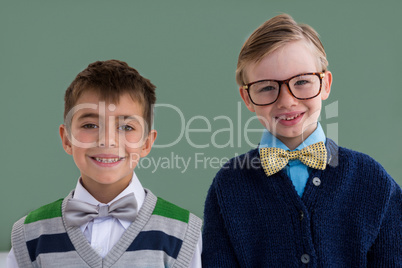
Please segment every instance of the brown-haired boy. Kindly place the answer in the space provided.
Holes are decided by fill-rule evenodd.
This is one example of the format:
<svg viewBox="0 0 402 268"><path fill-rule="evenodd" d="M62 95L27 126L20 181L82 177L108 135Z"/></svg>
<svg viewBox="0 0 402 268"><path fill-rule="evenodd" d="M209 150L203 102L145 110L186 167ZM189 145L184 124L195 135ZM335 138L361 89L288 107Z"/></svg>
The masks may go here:
<svg viewBox="0 0 402 268"><path fill-rule="evenodd" d="M310 26L297 24L289 15L283 14L270 19L253 32L243 46L239 56L236 75L241 97L250 111L255 112L265 129L259 147L229 161L217 174L210 188L205 205L203 237L204 246L202 257L203 267L402 267L402 190L380 165L368 156L339 146L325 135L318 121L323 100L327 99L331 90L332 74L328 70L325 52L316 32Z"/></svg>
<svg viewBox="0 0 402 268"><path fill-rule="evenodd" d="M134 171L138 161L149 153L156 137L156 131L151 129L152 123L152 109L155 102L155 86L124 62L115 60L93 62L84 70L78 74L65 93L65 101L64 124L60 126L60 134L64 150L72 156L81 174L76 187L67 197L42 207L32 212L14 224L12 235L12 249L8 258L8 267L180 267L201 267L200 253L201 249L201 220L189 212L153 195L151 191L143 188Z"/></svg>

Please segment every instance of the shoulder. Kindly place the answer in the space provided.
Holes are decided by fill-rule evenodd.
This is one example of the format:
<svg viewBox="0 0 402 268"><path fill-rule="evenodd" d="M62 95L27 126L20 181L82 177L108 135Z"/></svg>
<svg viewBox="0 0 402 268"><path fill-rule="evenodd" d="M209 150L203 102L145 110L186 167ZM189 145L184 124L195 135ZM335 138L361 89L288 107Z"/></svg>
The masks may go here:
<svg viewBox="0 0 402 268"><path fill-rule="evenodd" d="M163 198L155 196L149 189L146 189L147 195L147 200L153 200L149 216L153 219L163 219L163 224L168 225L172 225L181 226L184 228L185 225L190 225L194 229L201 229L202 224L202 220L188 210L183 208L168 201Z"/></svg>
<svg viewBox="0 0 402 268"><path fill-rule="evenodd" d="M146 240L153 240L165 243L167 241L166 247L173 249L176 253L172 255L177 256L177 261L185 263L190 263L190 258L193 254L197 245L198 240L201 234L202 220L193 214L188 210L180 207L162 198L154 196L150 190L146 189L147 195L151 195L156 198L156 202L151 214L145 226L142 230L143 237L147 237ZM181 241L178 243L173 241Z"/></svg>
<svg viewBox="0 0 402 268"><path fill-rule="evenodd" d="M43 206L31 212L26 216L17 221L13 226L12 234L17 236L22 234L25 232L31 234L25 237L30 240L39 237L40 235L48 233L51 229L51 228L55 226L62 231L64 230L62 219L62 205L63 199L59 199L59 200Z"/></svg>
<svg viewBox="0 0 402 268"><path fill-rule="evenodd" d="M60 199L58 200L43 206L31 212L26 216L25 220L25 224L48 219L59 217L61 217L62 213L62 208L61 208L63 200L64 199Z"/></svg>
<svg viewBox="0 0 402 268"><path fill-rule="evenodd" d="M326 147L328 151L329 157L329 165L335 167L345 170L365 172L375 172L382 176L389 176L385 170L380 163L379 163L370 156L364 153L360 152L354 150L339 146L333 141L331 139L327 139Z"/></svg>
<svg viewBox="0 0 402 268"><path fill-rule="evenodd" d="M61 208L63 199L59 199L59 200L43 206L31 212L26 216L17 221L13 226L11 237L14 252L19 260L27 264L31 262L31 257L36 254L32 251L39 242L39 238L43 235L47 235L48 241L54 239L51 235L55 233L59 234L65 232L61 217L62 213L62 208ZM26 241L30 241L30 248L27 248ZM67 239L65 236L61 238ZM61 237L57 237L58 240Z"/></svg>
<svg viewBox="0 0 402 268"><path fill-rule="evenodd" d="M215 204L216 202L221 204L226 203L232 203L232 201L240 198L241 193L252 193L255 191L255 187L260 188L266 177L263 169L261 165L258 148L255 148L246 153L234 157L224 164L216 174L209 188L206 200L205 206ZM205 212L204 214L204 220L205 218Z"/></svg>
<svg viewBox="0 0 402 268"><path fill-rule="evenodd" d="M31 212L26 216L14 223L12 233L12 237L20 235L26 232L29 234L28 236L24 235L28 240L39 237L40 235L48 233L52 227L59 229L61 233L64 229L62 221L62 205L63 199L60 199L49 204L43 206Z"/></svg>
<svg viewBox="0 0 402 268"><path fill-rule="evenodd" d="M180 207L162 198L158 197L157 196L157 201L154 209L152 214L154 215L158 215L163 217L172 219L188 223L191 214L190 211Z"/></svg>
<svg viewBox="0 0 402 268"><path fill-rule="evenodd" d="M364 153L342 147L339 147L338 153L339 155L339 169L349 178L351 183L358 183L363 190L365 188L370 191L384 194L386 193L390 194L395 188L399 188L398 184L395 181L387 172L382 165L370 156Z"/></svg>
<svg viewBox="0 0 402 268"><path fill-rule="evenodd" d="M364 153L345 148L346 147L339 147L339 165L344 168L350 168L348 169L358 170L361 172L365 173L369 172L370 174L382 177L389 177L389 175L380 163L370 156Z"/></svg>
<svg viewBox="0 0 402 268"><path fill-rule="evenodd" d="M236 156L232 158L222 166L220 170L217 174L216 177L227 176L232 176L235 174L243 173L246 172L246 173L256 169L260 168L261 166L258 148L256 148L251 150L246 153Z"/></svg>

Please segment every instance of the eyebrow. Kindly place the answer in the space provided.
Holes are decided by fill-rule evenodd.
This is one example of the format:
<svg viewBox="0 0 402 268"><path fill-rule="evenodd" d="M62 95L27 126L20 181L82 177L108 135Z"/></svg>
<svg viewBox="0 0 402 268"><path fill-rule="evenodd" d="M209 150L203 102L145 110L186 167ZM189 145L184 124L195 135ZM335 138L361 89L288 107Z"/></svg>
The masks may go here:
<svg viewBox="0 0 402 268"><path fill-rule="evenodd" d="M85 113L81 115L80 115L77 120L82 120L88 118L93 118L97 119L99 118L99 114L95 113Z"/></svg>
<svg viewBox="0 0 402 268"><path fill-rule="evenodd" d="M128 120L132 120L138 122L140 121L136 118L138 117L129 116L125 115L126 116L117 116L119 117L123 117L124 122L125 121Z"/></svg>
<svg viewBox="0 0 402 268"><path fill-rule="evenodd" d="M93 118L98 119L100 117L99 114L95 113L85 113L81 115L80 115L77 120L82 120L88 118ZM123 115L125 116L121 115L116 117L118 117L118 118L122 117L124 121L129 120L133 120L138 122L140 121L136 118L138 117Z"/></svg>

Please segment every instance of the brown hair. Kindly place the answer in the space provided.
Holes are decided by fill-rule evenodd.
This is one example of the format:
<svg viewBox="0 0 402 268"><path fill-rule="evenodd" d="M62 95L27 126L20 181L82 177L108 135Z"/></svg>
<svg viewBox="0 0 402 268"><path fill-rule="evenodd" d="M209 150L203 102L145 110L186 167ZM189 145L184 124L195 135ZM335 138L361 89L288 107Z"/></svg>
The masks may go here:
<svg viewBox="0 0 402 268"><path fill-rule="evenodd" d="M88 67L79 73L67 89L65 93L64 102L65 100L64 121L71 109L75 106L79 98L84 92L91 91L99 95L100 99L117 103L123 94L128 93L134 101L139 102L143 107L144 114L144 119L147 124L147 133L152 125L152 107L156 100L155 91L155 86L147 79L141 76L136 69L132 68L125 62L117 60L108 60L106 61L97 61L88 65ZM65 122L68 127L71 122Z"/></svg>
<svg viewBox="0 0 402 268"><path fill-rule="evenodd" d="M321 67L321 71L326 71L328 64L325 51L318 34L311 26L303 24L297 24L289 14L282 14L272 18L264 23L255 30L245 42L239 54L236 72L236 81L239 86L243 86L247 83L245 71L246 67L251 63L258 63L265 56L282 47L292 41L303 40L307 41L307 45L311 48L314 54L317 55L318 63Z"/></svg>

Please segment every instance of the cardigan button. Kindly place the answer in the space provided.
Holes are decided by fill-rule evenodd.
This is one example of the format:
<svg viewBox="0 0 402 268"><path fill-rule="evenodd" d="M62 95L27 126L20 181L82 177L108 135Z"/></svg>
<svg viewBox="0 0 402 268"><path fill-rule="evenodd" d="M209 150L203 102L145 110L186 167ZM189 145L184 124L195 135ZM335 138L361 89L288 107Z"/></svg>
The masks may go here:
<svg viewBox="0 0 402 268"><path fill-rule="evenodd" d="M302 221L304 217L304 212L302 210L299 212L300 216L300 221Z"/></svg>
<svg viewBox="0 0 402 268"><path fill-rule="evenodd" d="M307 254L303 254L301 257L301 259L302 263L307 264L310 262L310 256Z"/></svg>
<svg viewBox="0 0 402 268"><path fill-rule="evenodd" d="M318 177L314 177L316 178L313 178L313 184L316 186L320 186L321 182L321 181Z"/></svg>

